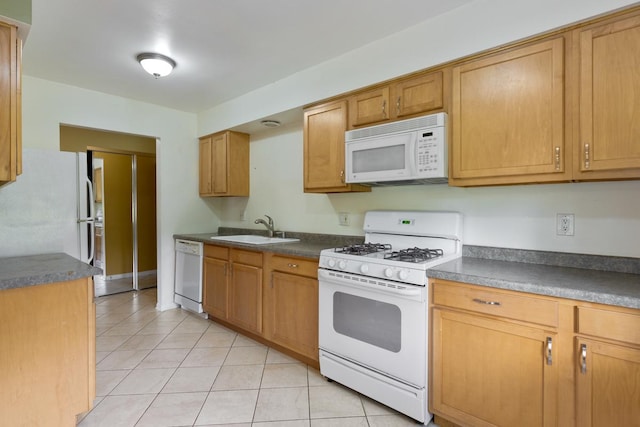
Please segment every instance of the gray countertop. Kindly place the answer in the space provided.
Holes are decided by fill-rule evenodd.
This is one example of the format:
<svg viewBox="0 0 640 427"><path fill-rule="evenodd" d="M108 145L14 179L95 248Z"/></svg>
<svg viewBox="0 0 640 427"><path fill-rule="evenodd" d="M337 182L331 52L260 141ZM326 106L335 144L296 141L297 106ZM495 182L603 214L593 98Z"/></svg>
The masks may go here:
<svg viewBox="0 0 640 427"><path fill-rule="evenodd" d="M640 259L577 254L475 246L464 246L462 258L431 268L427 275L432 278L450 280L490 287L619 306L640 309ZM219 233L177 234L173 237L213 244L306 257L317 259L322 249L344 246L350 243L360 243L365 239L360 236L317 235L302 233L287 233L287 237L301 238L299 242L262 245L254 245L215 240L211 240L211 236L237 234L256 234L255 230L220 228Z"/></svg>
<svg viewBox="0 0 640 427"><path fill-rule="evenodd" d="M466 257L438 265L429 270L428 277L456 281L503 289L527 292L537 294L640 309L640 275L636 274L530 263Z"/></svg>
<svg viewBox="0 0 640 427"><path fill-rule="evenodd" d="M102 273L101 269L91 266L72 257L64 253L53 253L51 254L45 254L0 258L0 290L19 288L36 285L74 280L100 274Z"/></svg>
<svg viewBox="0 0 640 427"><path fill-rule="evenodd" d="M363 236L324 235L320 234L300 233L286 232L286 238L297 238L301 241L295 242L256 245L217 240L212 240L211 237L222 235L243 234L259 234L242 229L221 229L219 233L179 234L174 235L174 239L182 239L201 242L211 244L277 253L281 254L318 259L322 249L338 247L353 243L360 243L365 240Z"/></svg>

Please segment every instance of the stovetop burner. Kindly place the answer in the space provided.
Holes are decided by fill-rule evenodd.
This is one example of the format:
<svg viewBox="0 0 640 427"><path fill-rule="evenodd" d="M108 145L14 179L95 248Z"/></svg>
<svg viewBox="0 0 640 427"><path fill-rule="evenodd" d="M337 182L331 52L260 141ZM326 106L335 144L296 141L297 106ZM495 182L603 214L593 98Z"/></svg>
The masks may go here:
<svg viewBox="0 0 640 427"><path fill-rule="evenodd" d="M333 249L337 253L343 253L353 255L365 255L378 252L391 251L392 247L388 244L368 243L361 244L356 244Z"/></svg>
<svg viewBox="0 0 640 427"><path fill-rule="evenodd" d="M414 247L392 252L385 254L384 258L387 259L400 261L417 263L441 257L443 256L443 249L438 249L420 248Z"/></svg>

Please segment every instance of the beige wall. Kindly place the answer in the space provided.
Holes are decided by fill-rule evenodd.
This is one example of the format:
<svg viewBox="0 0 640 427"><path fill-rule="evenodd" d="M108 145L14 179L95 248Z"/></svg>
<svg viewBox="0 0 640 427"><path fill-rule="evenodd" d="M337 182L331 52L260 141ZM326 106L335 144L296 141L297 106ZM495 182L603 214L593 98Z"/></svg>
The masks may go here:
<svg viewBox="0 0 640 427"><path fill-rule="evenodd" d="M143 136L85 128L64 125L60 125L60 151L83 152L87 151L87 147L96 147L114 150L142 153L156 153L156 139Z"/></svg>

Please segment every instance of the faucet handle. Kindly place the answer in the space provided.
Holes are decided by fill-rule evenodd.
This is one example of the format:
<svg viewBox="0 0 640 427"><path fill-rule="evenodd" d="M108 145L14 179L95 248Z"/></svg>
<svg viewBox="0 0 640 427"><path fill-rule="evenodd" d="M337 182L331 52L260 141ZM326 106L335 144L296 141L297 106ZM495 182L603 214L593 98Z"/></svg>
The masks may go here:
<svg viewBox="0 0 640 427"><path fill-rule="evenodd" d="M267 219L268 217L269 225L273 225L274 224L273 220L270 216L265 214L266 215L264 215Z"/></svg>

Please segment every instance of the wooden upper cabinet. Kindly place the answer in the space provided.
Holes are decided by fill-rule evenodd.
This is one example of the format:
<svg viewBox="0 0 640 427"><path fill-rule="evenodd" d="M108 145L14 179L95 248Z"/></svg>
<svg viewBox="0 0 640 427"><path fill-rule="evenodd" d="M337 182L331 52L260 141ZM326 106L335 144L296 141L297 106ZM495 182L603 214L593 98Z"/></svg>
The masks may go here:
<svg viewBox="0 0 640 427"><path fill-rule="evenodd" d="M361 92L351 96L348 101L349 105L350 128L368 125L386 121L390 119L389 90L389 86L386 86Z"/></svg>
<svg viewBox="0 0 640 427"><path fill-rule="evenodd" d="M199 187L200 196L249 196L249 135L232 131L226 131L200 138L199 145L199 162L200 166Z"/></svg>
<svg viewBox="0 0 640 427"><path fill-rule="evenodd" d="M21 99L21 41L17 36L17 27L0 22L0 185L14 181L22 172Z"/></svg>
<svg viewBox="0 0 640 427"><path fill-rule="evenodd" d="M345 133L347 126L347 100L341 100L320 105L309 108L304 111L304 191L323 193L361 191L370 191L370 188L358 185L350 185L345 183Z"/></svg>
<svg viewBox="0 0 640 427"><path fill-rule="evenodd" d="M576 179L586 180L593 179L640 178L640 71L640 15L636 12L635 16L623 16L575 31L579 34L579 46L578 50L579 62L579 134L575 148L574 163Z"/></svg>
<svg viewBox="0 0 640 427"><path fill-rule="evenodd" d="M452 69L452 84L450 174L450 185L484 185L529 182L542 182L570 180L570 162L566 162L567 148L565 141L564 77L565 61L564 37L557 37L490 56L468 61Z"/></svg>
<svg viewBox="0 0 640 427"><path fill-rule="evenodd" d="M442 71L439 71L431 73L401 80L391 86L392 116L399 119L436 110L442 109L444 105L443 100L443 75Z"/></svg>
<svg viewBox="0 0 640 427"><path fill-rule="evenodd" d="M395 81L387 85L359 92L349 97L349 129L381 123L391 120L402 119L436 110L442 109L444 105L443 100L443 74L441 70L435 72L425 73Z"/></svg>

